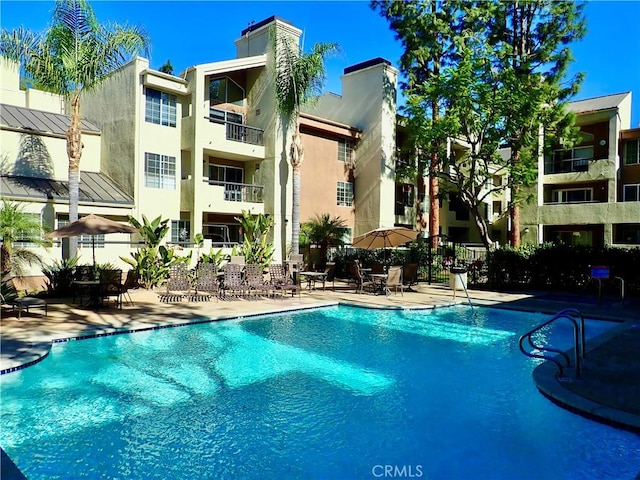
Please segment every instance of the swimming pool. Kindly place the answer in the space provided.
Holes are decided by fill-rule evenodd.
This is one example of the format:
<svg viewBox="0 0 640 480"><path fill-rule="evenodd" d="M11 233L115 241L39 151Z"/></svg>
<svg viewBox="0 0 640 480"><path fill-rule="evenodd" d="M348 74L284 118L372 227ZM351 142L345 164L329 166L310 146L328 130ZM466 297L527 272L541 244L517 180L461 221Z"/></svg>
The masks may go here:
<svg viewBox="0 0 640 480"><path fill-rule="evenodd" d="M404 478L450 479L633 478L640 469L640 436L576 416L550 402L537 392L530 375L537 362L522 355L517 346L518 335L541 322L544 316L491 309L446 308L424 311L374 310L341 306L302 312L210 323L56 344L47 358L32 367L0 377L2 400L2 446L28 478L164 478ZM601 322L588 322L587 333L593 335L608 327Z"/></svg>

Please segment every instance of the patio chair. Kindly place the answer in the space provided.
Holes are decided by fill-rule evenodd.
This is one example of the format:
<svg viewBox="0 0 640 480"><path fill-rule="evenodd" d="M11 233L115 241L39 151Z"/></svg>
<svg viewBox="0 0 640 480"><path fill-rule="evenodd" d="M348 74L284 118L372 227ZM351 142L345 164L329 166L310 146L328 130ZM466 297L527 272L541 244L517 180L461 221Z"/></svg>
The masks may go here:
<svg viewBox="0 0 640 480"><path fill-rule="evenodd" d="M218 280L216 265L213 263L200 263L196 269L196 279L194 293L189 296L189 301L210 300L212 296L218 297L220 289L219 288L219 278Z"/></svg>
<svg viewBox="0 0 640 480"><path fill-rule="evenodd" d="M188 274L188 269L186 263L180 262L172 266L166 284L166 293L159 294L160 300L162 302L170 302L181 301L184 297L189 295L191 290L191 283Z"/></svg>
<svg viewBox="0 0 640 480"><path fill-rule="evenodd" d="M226 300L228 293L235 297L239 297L243 296L246 288L243 277L243 271L246 266L239 264L229 263L224 267L223 294Z"/></svg>
<svg viewBox="0 0 640 480"><path fill-rule="evenodd" d="M356 293L363 293L366 288L368 288L372 294L375 290L375 284L371 278L363 273L360 267L359 263L355 263L354 275L355 273Z"/></svg>
<svg viewBox="0 0 640 480"><path fill-rule="evenodd" d="M247 264L245 267L245 281L250 298L252 293L253 292L257 292L256 297L266 293L267 297L272 289L271 285L265 282L262 266L257 264Z"/></svg>
<svg viewBox="0 0 640 480"><path fill-rule="evenodd" d="M98 298L100 302L100 305L104 305L105 301L108 302L110 297L115 297L116 307L122 308L122 270L118 269L113 270L100 270L100 281L98 294Z"/></svg>
<svg viewBox="0 0 640 480"><path fill-rule="evenodd" d="M79 303L82 304L84 296L90 297L92 292L91 291L92 287L83 283L84 282L91 282L96 280L96 270L93 265L78 265L75 269L72 281L73 293L72 302L76 304L76 299L79 298ZM82 282L79 284L74 282Z"/></svg>
<svg viewBox="0 0 640 480"><path fill-rule="evenodd" d="M418 263L410 263L403 266L403 281L406 286L408 291L415 291L411 287L418 284L417 277L418 267Z"/></svg>
<svg viewBox="0 0 640 480"><path fill-rule="evenodd" d="M129 270L126 276L125 281L122 286L121 297L121 302L126 300L129 305L133 305L133 301L129 292L129 289L137 288L139 285L140 274L133 270Z"/></svg>
<svg viewBox="0 0 640 480"><path fill-rule="evenodd" d="M325 276L323 280L323 291L325 290L325 286L326 282L331 282L333 291L335 291L335 278L336 266L335 262L327 262L324 270Z"/></svg>
<svg viewBox="0 0 640 480"><path fill-rule="evenodd" d="M293 297L297 291L299 297L301 288L298 284L294 282L290 275L286 273L284 265L280 264L272 264L269 266L270 284L274 291L274 298L275 296L275 292L280 291L284 296L284 292L290 291L292 296Z"/></svg>
<svg viewBox="0 0 640 480"><path fill-rule="evenodd" d="M391 266L388 271L387 278L385 284L385 293L389 294L391 288L394 288L396 295L399 287L402 297L404 288L403 279L403 266Z"/></svg>

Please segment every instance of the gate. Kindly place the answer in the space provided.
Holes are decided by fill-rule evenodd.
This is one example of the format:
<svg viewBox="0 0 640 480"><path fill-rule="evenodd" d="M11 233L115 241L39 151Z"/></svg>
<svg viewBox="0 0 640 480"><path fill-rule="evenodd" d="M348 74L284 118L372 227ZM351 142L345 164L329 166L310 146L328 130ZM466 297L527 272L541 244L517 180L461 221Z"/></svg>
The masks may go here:
<svg viewBox="0 0 640 480"><path fill-rule="evenodd" d="M427 245L431 245L432 238L438 238L438 243L436 248L427 248L427 280L429 284L448 284L449 280L449 274L451 266L463 266L468 267L474 262L478 260L484 260L486 256L486 251L473 250L464 246L463 244L450 240L447 235L442 234L426 238Z"/></svg>

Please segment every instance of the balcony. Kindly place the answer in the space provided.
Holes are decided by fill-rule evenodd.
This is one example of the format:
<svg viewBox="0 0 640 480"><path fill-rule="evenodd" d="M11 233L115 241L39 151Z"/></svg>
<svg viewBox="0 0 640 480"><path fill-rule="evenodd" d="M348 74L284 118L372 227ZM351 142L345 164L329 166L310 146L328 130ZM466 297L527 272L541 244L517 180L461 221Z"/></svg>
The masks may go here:
<svg viewBox="0 0 640 480"><path fill-rule="evenodd" d="M264 146L264 130L254 127L248 126L244 124L230 121L227 117L228 112L212 108L210 110L210 114L207 118L210 122L225 125L226 135L227 140L250 144L253 145ZM235 115L234 117L239 117L239 115Z"/></svg>
<svg viewBox="0 0 640 480"><path fill-rule="evenodd" d="M587 172L589 168L589 163L590 159L586 158L574 158L570 159L556 160L545 162L544 174L568 173L573 172Z"/></svg>
<svg viewBox="0 0 640 480"><path fill-rule="evenodd" d="M250 211L256 214L260 213L264 213L263 195L264 187L259 185L219 181L205 178L203 180L206 186L202 203L199 207L203 211L212 211L229 214L237 214L244 210Z"/></svg>

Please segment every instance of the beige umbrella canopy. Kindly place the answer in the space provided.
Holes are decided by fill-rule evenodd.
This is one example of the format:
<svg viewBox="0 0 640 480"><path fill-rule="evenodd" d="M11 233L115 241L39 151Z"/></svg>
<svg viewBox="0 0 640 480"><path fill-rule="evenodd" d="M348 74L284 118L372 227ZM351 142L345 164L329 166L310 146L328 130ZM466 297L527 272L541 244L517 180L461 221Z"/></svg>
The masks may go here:
<svg viewBox="0 0 640 480"><path fill-rule="evenodd" d="M417 238L419 232L403 227L383 227L368 232L355 238L351 247L362 248L369 250L380 248L386 248L395 247L414 240Z"/></svg>
<svg viewBox="0 0 640 480"><path fill-rule="evenodd" d="M81 218L78 220L56 230L49 232L44 236L48 238L64 238L85 235L92 235L92 244L93 262L95 266L95 235L113 233L135 233L139 230L131 226L117 222L94 214L90 214Z"/></svg>

